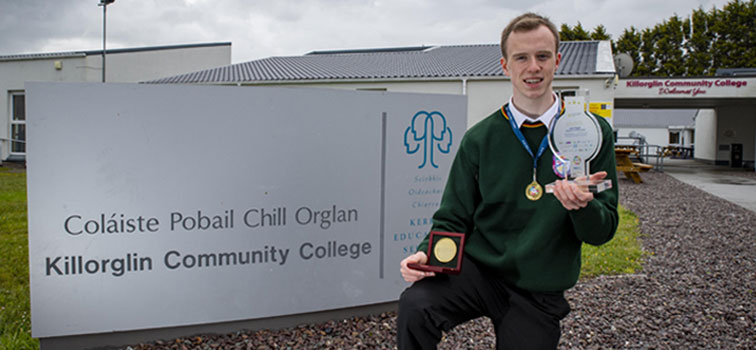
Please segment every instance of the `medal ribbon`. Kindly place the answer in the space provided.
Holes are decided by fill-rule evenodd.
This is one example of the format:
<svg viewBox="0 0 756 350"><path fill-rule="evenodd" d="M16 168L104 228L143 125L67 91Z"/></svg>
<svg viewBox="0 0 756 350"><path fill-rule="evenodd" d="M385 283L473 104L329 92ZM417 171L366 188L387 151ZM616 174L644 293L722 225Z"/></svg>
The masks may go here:
<svg viewBox="0 0 756 350"><path fill-rule="evenodd" d="M533 157L533 161L534 181L537 167L537 162L540 157L548 147L548 132L544 137L541 142L536 154L534 154L524 136L518 127L510 110L508 104L504 106L505 112L515 135L521 143L527 152ZM555 117L555 118L559 116L559 108L555 116Z"/></svg>

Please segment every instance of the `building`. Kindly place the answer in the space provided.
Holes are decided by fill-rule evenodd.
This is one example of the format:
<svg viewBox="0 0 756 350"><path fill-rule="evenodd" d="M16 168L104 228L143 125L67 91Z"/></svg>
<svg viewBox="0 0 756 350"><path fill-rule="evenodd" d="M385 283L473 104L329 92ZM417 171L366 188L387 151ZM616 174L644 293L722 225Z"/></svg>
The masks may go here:
<svg viewBox="0 0 756 350"><path fill-rule="evenodd" d="M621 79L615 91L615 108L632 110L653 109L688 109L697 110L693 137L694 158L703 162L734 167L753 168L756 151L756 75L750 70L722 70L722 74L711 77L694 77L676 78L662 77ZM681 140L685 133L685 128L679 128ZM673 122L667 126L686 126Z"/></svg>
<svg viewBox="0 0 756 350"><path fill-rule="evenodd" d="M25 160L26 120L24 82L31 81L73 82L102 82L102 50L86 51L8 55L0 56L0 91L4 92L5 98L0 99L0 110L5 114L0 117L0 160ZM153 79L230 64L231 58L231 42L118 49L107 49L106 54L106 82L136 82Z"/></svg>
<svg viewBox="0 0 756 350"><path fill-rule="evenodd" d="M301 56L273 57L154 80L149 83L188 84L214 84L300 86L398 92L460 94L468 96L468 125L473 125L501 106L511 96L512 88L500 65L501 52L498 44L478 45L427 46L356 50L316 51ZM611 120L614 96L615 70L609 41L560 42L561 62L558 68L553 86L558 93L572 93L576 90L589 90L589 99L594 110Z"/></svg>
<svg viewBox="0 0 756 350"><path fill-rule="evenodd" d="M512 88L499 63L501 55L498 44L489 44L330 51L315 51L302 56L273 57L149 81L153 83L303 86L403 92L462 94L468 96L468 124L473 125L502 105L511 94ZM753 167L756 151L756 76L751 69L722 70L722 76L695 78L617 78L609 41L560 42L561 61L552 87L559 93L571 93L577 90L588 90L591 111L606 118L612 123L615 108L636 109L700 109L692 131L686 123L673 122L664 126L667 140L659 144L695 145L695 159L721 165Z"/></svg>
<svg viewBox="0 0 756 350"><path fill-rule="evenodd" d="M614 115L614 126L618 139L617 144L629 144L635 142L635 139L643 138L647 144L662 147L694 148L695 123L696 115L707 110L685 109L616 109Z"/></svg>
<svg viewBox="0 0 756 350"><path fill-rule="evenodd" d="M272 57L230 65L230 43L108 50L108 81L161 83L166 84L200 84L276 86L301 86L380 91L459 94L468 96L468 125L473 125L501 106L512 93L511 83L502 71L499 61L501 54L498 44L405 47L396 48L316 51L300 56ZM675 122L666 125L666 143L660 135L658 143L684 146L695 145L695 159L722 165L753 167L756 150L756 76L752 69L721 70L716 77L656 78L617 78L609 41L560 42L561 61L552 87L561 95L571 94L578 90L587 90L590 110L604 117L612 124L615 109L699 109L693 130L688 124ZM8 116L0 119L0 159L23 159L23 143L8 141L24 135L23 82L33 80L58 81L101 81L101 51L0 56L0 89L5 90L8 97L1 102Z"/></svg>

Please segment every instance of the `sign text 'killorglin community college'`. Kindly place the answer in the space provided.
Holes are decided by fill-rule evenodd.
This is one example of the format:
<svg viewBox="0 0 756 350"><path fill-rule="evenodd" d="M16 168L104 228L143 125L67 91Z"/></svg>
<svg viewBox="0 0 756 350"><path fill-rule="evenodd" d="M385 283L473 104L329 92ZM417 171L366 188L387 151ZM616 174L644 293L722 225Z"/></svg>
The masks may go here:
<svg viewBox="0 0 756 350"><path fill-rule="evenodd" d="M214 323L320 311L394 301L405 286L397 266L430 230L432 214L438 207L448 171L466 126L467 98L453 95L402 94L321 89L125 84L28 83L26 87L28 140L27 165L32 325L33 336L40 338Z"/></svg>

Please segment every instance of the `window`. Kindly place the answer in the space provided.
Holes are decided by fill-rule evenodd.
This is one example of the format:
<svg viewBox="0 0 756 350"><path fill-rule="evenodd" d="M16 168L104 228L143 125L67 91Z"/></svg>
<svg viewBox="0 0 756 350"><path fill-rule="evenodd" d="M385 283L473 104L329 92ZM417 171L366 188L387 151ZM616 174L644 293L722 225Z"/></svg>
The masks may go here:
<svg viewBox="0 0 756 350"><path fill-rule="evenodd" d="M562 87L558 88L554 88L554 92L557 94L558 98L563 99L566 97L571 97L576 96L576 91L579 89L576 87L573 88L569 87Z"/></svg>
<svg viewBox="0 0 756 350"><path fill-rule="evenodd" d="M670 131L669 134L669 144L672 145L676 145L680 144L680 132L678 131Z"/></svg>
<svg viewBox="0 0 756 350"><path fill-rule="evenodd" d="M26 129L25 108L25 95L22 93L11 93L11 111L12 109L10 128L11 128L10 133L11 144L10 151L11 154L25 154Z"/></svg>

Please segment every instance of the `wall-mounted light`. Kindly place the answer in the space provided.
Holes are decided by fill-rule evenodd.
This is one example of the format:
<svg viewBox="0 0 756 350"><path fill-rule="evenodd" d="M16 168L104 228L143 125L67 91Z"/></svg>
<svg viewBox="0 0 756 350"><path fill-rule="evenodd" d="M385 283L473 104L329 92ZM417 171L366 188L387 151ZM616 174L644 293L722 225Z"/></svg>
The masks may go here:
<svg viewBox="0 0 756 350"><path fill-rule="evenodd" d="M619 82L619 76L616 74L614 74L613 78L609 78L605 80L604 84L607 89L611 87L615 87L618 86Z"/></svg>

